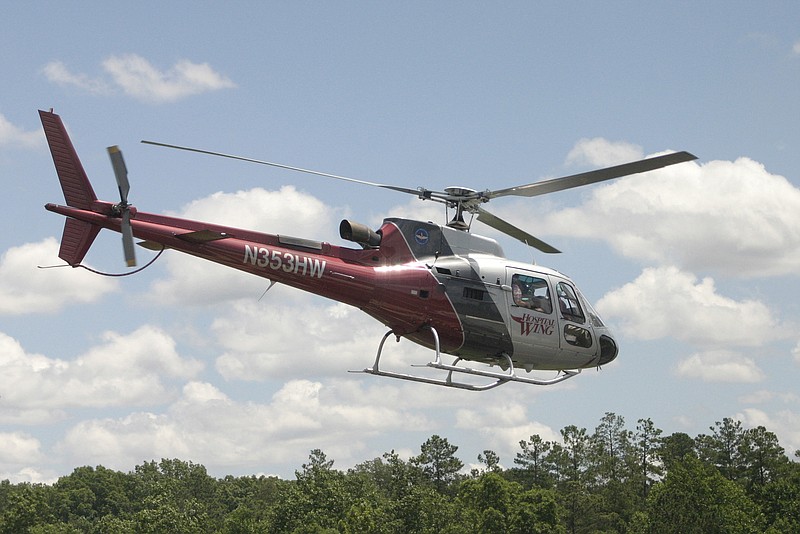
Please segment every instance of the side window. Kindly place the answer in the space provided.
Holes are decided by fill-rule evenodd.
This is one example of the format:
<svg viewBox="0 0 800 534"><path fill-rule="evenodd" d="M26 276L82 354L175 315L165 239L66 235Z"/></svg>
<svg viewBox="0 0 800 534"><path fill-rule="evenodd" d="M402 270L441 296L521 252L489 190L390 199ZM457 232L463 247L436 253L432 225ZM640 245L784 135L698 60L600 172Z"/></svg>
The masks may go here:
<svg viewBox="0 0 800 534"><path fill-rule="evenodd" d="M547 314L551 313L553 308L548 285L546 280L541 278L519 274L512 275L512 295L514 303L518 306L530 309L538 312Z"/></svg>
<svg viewBox="0 0 800 534"><path fill-rule="evenodd" d="M574 289L569 285L563 282L559 282L556 289L560 311L563 317L567 320L582 324L585 322L585 317Z"/></svg>

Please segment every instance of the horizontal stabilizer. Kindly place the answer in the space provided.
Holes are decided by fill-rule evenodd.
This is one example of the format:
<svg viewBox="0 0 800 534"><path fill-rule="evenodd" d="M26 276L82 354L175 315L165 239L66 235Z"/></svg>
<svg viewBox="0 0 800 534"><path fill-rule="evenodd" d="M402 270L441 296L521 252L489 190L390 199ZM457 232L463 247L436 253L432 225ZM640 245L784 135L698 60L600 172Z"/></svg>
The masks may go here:
<svg viewBox="0 0 800 534"><path fill-rule="evenodd" d="M59 257L73 267L79 265L85 256L101 228L99 226L83 221L69 218L66 220L59 253Z"/></svg>

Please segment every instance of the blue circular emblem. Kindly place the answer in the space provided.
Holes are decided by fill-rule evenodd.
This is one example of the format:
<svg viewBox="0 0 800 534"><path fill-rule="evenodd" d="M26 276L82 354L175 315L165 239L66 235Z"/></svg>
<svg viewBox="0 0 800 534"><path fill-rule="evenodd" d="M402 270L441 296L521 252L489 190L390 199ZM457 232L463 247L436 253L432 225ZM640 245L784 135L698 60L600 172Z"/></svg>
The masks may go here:
<svg viewBox="0 0 800 534"><path fill-rule="evenodd" d="M420 245L424 245L428 243L429 237L428 231L422 228L420 228L415 231L414 237L416 242Z"/></svg>

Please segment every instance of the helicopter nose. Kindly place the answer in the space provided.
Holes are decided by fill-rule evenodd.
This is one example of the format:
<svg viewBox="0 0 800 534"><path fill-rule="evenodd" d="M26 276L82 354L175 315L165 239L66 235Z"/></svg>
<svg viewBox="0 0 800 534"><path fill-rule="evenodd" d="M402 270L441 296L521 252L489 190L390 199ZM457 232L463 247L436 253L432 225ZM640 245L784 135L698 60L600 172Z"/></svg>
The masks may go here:
<svg viewBox="0 0 800 534"><path fill-rule="evenodd" d="M614 360L618 354L618 345L609 335L601 335L599 341L601 353L599 361L599 365L604 365Z"/></svg>

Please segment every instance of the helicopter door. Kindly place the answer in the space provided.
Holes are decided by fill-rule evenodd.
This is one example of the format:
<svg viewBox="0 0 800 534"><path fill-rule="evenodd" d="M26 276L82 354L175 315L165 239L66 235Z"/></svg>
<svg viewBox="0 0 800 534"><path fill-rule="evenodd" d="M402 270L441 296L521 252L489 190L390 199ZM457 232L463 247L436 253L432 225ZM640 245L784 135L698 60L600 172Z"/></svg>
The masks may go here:
<svg viewBox="0 0 800 534"><path fill-rule="evenodd" d="M511 268L507 268L507 281L512 290L508 294L509 318L508 326L514 346L514 360L524 366L526 362L557 362L559 348L559 339L558 322L550 283L544 274Z"/></svg>
<svg viewBox="0 0 800 534"><path fill-rule="evenodd" d="M574 286L567 281L554 278L555 290L559 316L561 321L561 328L560 337L562 350L571 352L579 359L585 356L589 361L596 356L598 347L595 342L591 324L587 319L586 314Z"/></svg>

